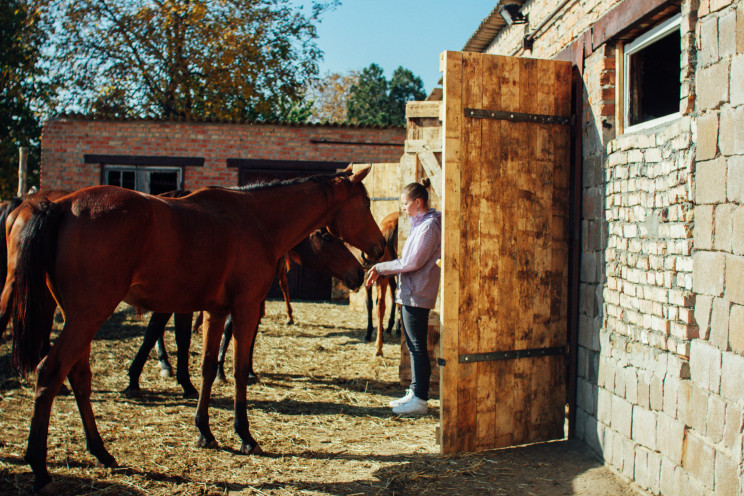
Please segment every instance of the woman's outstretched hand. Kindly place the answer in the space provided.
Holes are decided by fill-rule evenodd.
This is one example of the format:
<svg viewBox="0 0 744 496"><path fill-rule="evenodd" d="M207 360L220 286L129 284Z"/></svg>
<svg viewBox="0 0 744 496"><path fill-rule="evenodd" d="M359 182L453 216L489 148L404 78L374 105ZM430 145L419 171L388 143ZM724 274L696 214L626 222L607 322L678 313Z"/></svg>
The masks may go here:
<svg viewBox="0 0 744 496"><path fill-rule="evenodd" d="M379 275L375 267L372 267L367 273L365 285L369 289L379 277Z"/></svg>

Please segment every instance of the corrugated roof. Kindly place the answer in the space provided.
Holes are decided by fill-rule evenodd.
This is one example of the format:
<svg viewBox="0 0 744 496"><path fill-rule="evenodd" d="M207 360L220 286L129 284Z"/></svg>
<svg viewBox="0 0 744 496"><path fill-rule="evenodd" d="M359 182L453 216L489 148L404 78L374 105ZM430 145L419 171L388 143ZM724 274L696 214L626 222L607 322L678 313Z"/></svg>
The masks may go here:
<svg viewBox="0 0 744 496"><path fill-rule="evenodd" d="M484 52L499 33L507 24L499 12L499 4L517 4L521 5L525 2L510 0L498 1L490 14L483 19L479 26L463 47L462 51L473 52Z"/></svg>

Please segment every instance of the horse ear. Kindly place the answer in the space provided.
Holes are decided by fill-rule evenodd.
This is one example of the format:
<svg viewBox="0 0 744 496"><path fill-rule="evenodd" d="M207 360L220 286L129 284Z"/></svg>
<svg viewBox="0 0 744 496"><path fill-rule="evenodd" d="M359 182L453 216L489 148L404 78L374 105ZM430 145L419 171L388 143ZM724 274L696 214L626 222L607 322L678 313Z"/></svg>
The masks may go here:
<svg viewBox="0 0 744 496"><path fill-rule="evenodd" d="M356 183L360 182L367 176L371 169L371 165L367 165L359 170L359 171L353 174L352 173L351 179L350 177L352 183ZM347 170L351 169L351 164L348 169Z"/></svg>

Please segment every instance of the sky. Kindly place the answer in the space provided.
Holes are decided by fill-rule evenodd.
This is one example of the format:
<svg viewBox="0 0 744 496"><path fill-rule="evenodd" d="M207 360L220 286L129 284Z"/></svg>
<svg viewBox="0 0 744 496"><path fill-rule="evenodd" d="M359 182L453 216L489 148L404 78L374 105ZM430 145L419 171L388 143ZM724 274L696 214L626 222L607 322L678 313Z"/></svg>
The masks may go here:
<svg viewBox="0 0 744 496"><path fill-rule="evenodd" d="M439 72L439 54L446 50L459 51L496 4L497 0L341 0L341 5L334 10L324 14L318 28L318 46L324 53L324 59L320 64L320 76L330 72L346 73L352 70L360 71L374 62L384 70L386 78L390 79L394 70L400 66L409 69L422 79L427 94L436 86L441 76ZM296 0L297 5L308 5L310 1Z"/></svg>

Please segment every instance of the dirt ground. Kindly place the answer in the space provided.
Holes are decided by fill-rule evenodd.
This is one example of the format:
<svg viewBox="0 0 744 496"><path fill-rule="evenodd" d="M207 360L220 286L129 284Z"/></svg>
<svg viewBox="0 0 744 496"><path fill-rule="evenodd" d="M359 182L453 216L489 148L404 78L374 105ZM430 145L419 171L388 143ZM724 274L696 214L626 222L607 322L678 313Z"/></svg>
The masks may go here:
<svg viewBox="0 0 744 496"><path fill-rule="evenodd" d="M266 453L262 456L244 456L235 452L240 444L232 429L232 382L214 386L210 412L211 428L222 447L209 451L196 447L197 431L193 422L196 400L184 400L174 378L160 378L156 359L147 363L141 382L144 396L131 400L120 393L127 386L127 369L139 345L146 321L139 319L130 307L122 305L94 339L91 360L94 375L92 400L100 432L120 468L100 469L86 449L81 423L73 397L64 395L55 400L49 435L48 468L62 494L87 495L441 495L635 495L639 493L592 457L580 442L566 440L529 446L442 457L434 437L439 420L439 400L431 399L429 414L415 419L394 416L386 403L404 392L398 380L399 343L385 343L385 358L373 358L373 345L363 341L366 314L351 311L346 304L294 302L296 325L286 327L283 303L270 300L256 347L256 369L262 381L248 389L248 407L252 433ZM33 395L32 382L18 378L10 369L8 332L0 344L0 495L28 494L33 478L23 459ZM194 335L190 360L193 383L198 387L201 338ZM176 355L171 324L165 341Z"/></svg>

